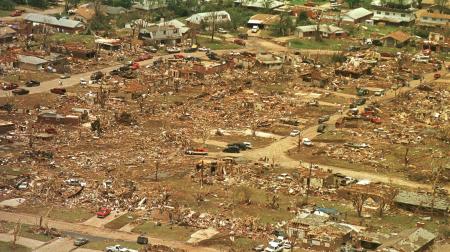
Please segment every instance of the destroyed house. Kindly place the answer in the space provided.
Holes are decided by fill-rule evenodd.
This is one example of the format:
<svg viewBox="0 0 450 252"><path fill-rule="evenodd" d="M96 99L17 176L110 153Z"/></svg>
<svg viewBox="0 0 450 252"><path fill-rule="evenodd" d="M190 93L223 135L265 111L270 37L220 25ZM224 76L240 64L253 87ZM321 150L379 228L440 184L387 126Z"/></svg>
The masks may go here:
<svg viewBox="0 0 450 252"><path fill-rule="evenodd" d="M298 240L299 246L318 251L335 251L344 243L351 240L352 236L352 229L346 225L333 222L328 222L328 217L323 215L303 213L289 222L287 230L288 236L293 236L299 239Z"/></svg>
<svg viewBox="0 0 450 252"><path fill-rule="evenodd" d="M428 11L424 11L419 14L418 15L418 19L416 22L417 25L428 27L450 27L450 14Z"/></svg>
<svg viewBox="0 0 450 252"><path fill-rule="evenodd" d="M271 69L280 69L284 63L284 57L283 57L268 53L261 53L256 56L256 65Z"/></svg>
<svg viewBox="0 0 450 252"><path fill-rule="evenodd" d="M159 45L161 44L173 46L177 44L177 43L181 43L182 35L180 30L174 26L170 25L156 25L149 27L139 30L139 39L150 42L148 44Z"/></svg>
<svg viewBox="0 0 450 252"><path fill-rule="evenodd" d="M434 234L425 229L421 228L415 228L407 230L401 232L396 236L392 237L386 241L379 247L378 247L377 251L396 252L405 252L403 251L412 252L416 252L427 251L431 246L436 238Z"/></svg>
<svg viewBox="0 0 450 252"><path fill-rule="evenodd" d="M268 9L272 10L278 8L279 8L285 5L282 1L278 1L274 0L273 1L259 0L245 1L247 0L235 0L234 3L236 6L240 6L245 7L251 9L262 9L266 10Z"/></svg>
<svg viewBox="0 0 450 252"><path fill-rule="evenodd" d="M352 23L361 23L369 19L373 16L373 12L364 8L360 7L360 8L353 9L344 14L343 18L342 19L343 22Z"/></svg>
<svg viewBox="0 0 450 252"><path fill-rule="evenodd" d="M0 27L0 43L7 43L12 42L14 37L15 37L17 32L13 29L7 26L5 27Z"/></svg>
<svg viewBox="0 0 450 252"><path fill-rule="evenodd" d="M427 193L412 192L406 191L400 191L398 195L395 197L394 201L397 206L404 208L408 210L420 210L428 212L432 211L441 213L446 214L450 213L450 202L446 196L436 196L433 203L433 198L431 194Z"/></svg>
<svg viewBox="0 0 450 252"><path fill-rule="evenodd" d="M96 54L96 50L92 49L88 49L81 45L75 44L66 44L64 45L51 45L50 50L53 52L64 54L72 57L84 59L94 58Z"/></svg>
<svg viewBox="0 0 450 252"><path fill-rule="evenodd" d="M299 171L303 185L306 186L309 184L310 187L319 189L322 188L330 188L335 187L335 179L334 175L330 172L319 169L312 169L311 171L308 169L304 168Z"/></svg>
<svg viewBox="0 0 450 252"><path fill-rule="evenodd" d="M44 25L52 27L57 31L60 32L75 33L84 30L85 26L79 21L72 20L65 18L61 18L59 19L53 16L44 15L35 13L29 13L24 16L24 20L29 23L33 25L33 33L40 33L38 32L44 29L35 29L34 27L39 27L40 25Z"/></svg>
<svg viewBox="0 0 450 252"><path fill-rule="evenodd" d="M39 57L26 55L18 55L17 58L17 67L21 69L32 70L38 70L42 69L48 65L49 61L45 59Z"/></svg>
<svg viewBox="0 0 450 252"><path fill-rule="evenodd" d="M15 128L15 124L11 122L2 120L0 118L0 134L5 134L9 132L9 131L13 131Z"/></svg>
<svg viewBox="0 0 450 252"><path fill-rule="evenodd" d="M65 115L57 114L56 112L52 111L44 111L39 114L37 118L37 122L42 123L56 124L77 125L81 122L79 116L71 115Z"/></svg>

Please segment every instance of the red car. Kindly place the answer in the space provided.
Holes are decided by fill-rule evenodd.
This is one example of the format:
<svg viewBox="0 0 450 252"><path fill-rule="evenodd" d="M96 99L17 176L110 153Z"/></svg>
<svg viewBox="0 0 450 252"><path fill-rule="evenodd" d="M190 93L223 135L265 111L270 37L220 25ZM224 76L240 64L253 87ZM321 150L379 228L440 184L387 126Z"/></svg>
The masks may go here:
<svg viewBox="0 0 450 252"><path fill-rule="evenodd" d="M64 88L54 88L50 89L50 92L55 94L64 95L66 93L66 89Z"/></svg>
<svg viewBox="0 0 450 252"><path fill-rule="evenodd" d="M379 117L372 117L370 121L373 123L377 124L381 124L382 122L381 118Z"/></svg>
<svg viewBox="0 0 450 252"><path fill-rule="evenodd" d="M108 216L111 212L111 209L104 207L103 207L98 210L96 214L98 218L104 218Z"/></svg>
<svg viewBox="0 0 450 252"><path fill-rule="evenodd" d="M140 68L140 67L139 63L135 62L133 62L130 66L130 67L132 70L136 70Z"/></svg>
<svg viewBox="0 0 450 252"><path fill-rule="evenodd" d="M238 45L245 46L246 44L246 42L244 40L240 39L236 39L235 38L234 43Z"/></svg>
<svg viewBox="0 0 450 252"><path fill-rule="evenodd" d="M18 85L14 83L4 83L1 85L1 89L4 90L12 90L18 88Z"/></svg>
<svg viewBox="0 0 450 252"><path fill-rule="evenodd" d="M441 76L441 74L439 73L435 73L434 75L434 79L439 79Z"/></svg>
<svg viewBox="0 0 450 252"><path fill-rule="evenodd" d="M140 55L135 61L136 62L144 61L150 59L154 58L153 57L152 55L148 54L142 54L144 55Z"/></svg>
<svg viewBox="0 0 450 252"><path fill-rule="evenodd" d="M11 12L10 16L13 17L21 16L23 12L22 10L13 10L15 11Z"/></svg>
<svg viewBox="0 0 450 252"><path fill-rule="evenodd" d="M183 59L186 57L184 55L180 54L175 54L174 57L176 59Z"/></svg>

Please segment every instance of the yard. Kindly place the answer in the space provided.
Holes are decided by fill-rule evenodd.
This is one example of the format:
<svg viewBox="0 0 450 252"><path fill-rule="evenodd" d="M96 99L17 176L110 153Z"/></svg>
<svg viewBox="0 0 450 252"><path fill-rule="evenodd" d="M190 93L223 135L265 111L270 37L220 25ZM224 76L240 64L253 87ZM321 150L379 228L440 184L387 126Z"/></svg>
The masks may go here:
<svg viewBox="0 0 450 252"><path fill-rule="evenodd" d="M56 33L49 36L48 40L51 42L62 44L69 43L79 44L83 44L88 48L95 48L95 40L94 36L90 35L72 34L58 33Z"/></svg>
<svg viewBox="0 0 450 252"><path fill-rule="evenodd" d="M307 38L305 39L295 39L289 40L288 46L291 48L298 49L305 49L326 50L342 50L348 47L350 44L349 42L345 40L335 39L322 39L322 41L315 41L314 37L309 39Z"/></svg>
<svg viewBox="0 0 450 252"><path fill-rule="evenodd" d="M33 215L38 215L45 216L48 212L48 218L58 220L69 222L76 223L82 222L88 219L94 215L94 212L84 208L63 208L65 207L52 208L42 205L30 205L25 202L25 203L21 205L17 208L17 212L35 214Z"/></svg>
<svg viewBox="0 0 450 252"><path fill-rule="evenodd" d="M203 36L197 36L197 42L200 46L208 48L212 50L219 50L234 49L238 49L242 47L238 45L233 43L224 41L225 40L220 40L215 38L214 41L211 41L211 37L209 36L205 36L201 35Z"/></svg>
<svg viewBox="0 0 450 252"><path fill-rule="evenodd" d="M6 242L0 241L0 251L21 252L27 252L32 251L32 249L25 247L21 245L17 245L13 246L12 243L8 242Z"/></svg>

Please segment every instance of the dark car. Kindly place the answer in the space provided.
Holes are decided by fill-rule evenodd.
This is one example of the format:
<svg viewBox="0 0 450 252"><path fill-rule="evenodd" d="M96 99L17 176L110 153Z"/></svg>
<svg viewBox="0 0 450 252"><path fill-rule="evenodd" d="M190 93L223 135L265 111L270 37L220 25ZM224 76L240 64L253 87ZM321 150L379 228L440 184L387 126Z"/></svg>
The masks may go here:
<svg viewBox="0 0 450 252"><path fill-rule="evenodd" d="M201 62L201 59L197 57L193 56L189 56L185 58L185 61L188 61Z"/></svg>
<svg viewBox="0 0 450 252"><path fill-rule="evenodd" d="M240 149L239 146L231 145L233 146L229 146L223 150L223 152L230 153L240 153Z"/></svg>
<svg viewBox="0 0 450 252"><path fill-rule="evenodd" d="M115 69L111 71L108 73L112 76L121 74L119 73L121 72L117 69Z"/></svg>
<svg viewBox="0 0 450 252"><path fill-rule="evenodd" d="M212 52L208 52L206 53L207 57L211 60L220 60L220 58L217 54L217 53Z"/></svg>
<svg viewBox="0 0 450 252"><path fill-rule="evenodd" d="M74 241L74 245L77 246L81 246L86 244L90 241L88 239L80 237L80 238L75 239Z"/></svg>
<svg viewBox="0 0 450 252"><path fill-rule="evenodd" d="M98 80L102 79L104 75L103 72L99 71L95 72L90 76L91 81L92 80Z"/></svg>
<svg viewBox="0 0 450 252"><path fill-rule="evenodd" d="M138 235L137 242L139 244L148 244L149 242L148 243L148 238L142 235L140 235L139 237Z"/></svg>
<svg viewBox="0 0 450 252"><path fill-rule="evenodd" d="M62 95L66 93L66 89L64 88L54 88L50 89L50 92L56 94Z"/></svg>
<svg viewBox="0 0 450 252"><path fill-rule="evenodd" d="M146 46L148 47L144 47L143 49L148 52L155 53L158 51L155 47L151 46Z"/></svg>
<svg viewBox="0 0 450 252"><path fill-rule="evenodd" d="M4 83L0 86L2 90L12 90L18 88L18 85L14 83Z"/></svg>
<svg viewBox="0 0 450 252"><path fill-rule="evenodd" d="M358 98L355 102L356 105L359 106L364 105L366 102L366 98L360 98L359 100Z"/></svg>
<svg viewBox="0 0 450 252"><path fill-rule="evenodd" d="M317 132L320 133L324 133L326 128L326 125L324 124L320 124L317 129Z"/></svg>
<svg viewBox="0 0 450 252"><path fill-rule="evenodd" d="M30 80L26 82L25 85L27 87L31 87L40 86L40 82L35 80Z"/></svg>
<svg viewBox="0 0 450 252"><path fill-rule="evenodd" d="M329 120L330 118L330 116L328 115L323 115L325 116L321 116L318 120L319 125L320 124Z"/></svg>
<svg viewBox="0 0 450 252"><path fill-rule="evenodd" d="M29 93L29 90L21 88L17 88L17 89L12 90L12 93L15 95L25 95Z"/></svg>

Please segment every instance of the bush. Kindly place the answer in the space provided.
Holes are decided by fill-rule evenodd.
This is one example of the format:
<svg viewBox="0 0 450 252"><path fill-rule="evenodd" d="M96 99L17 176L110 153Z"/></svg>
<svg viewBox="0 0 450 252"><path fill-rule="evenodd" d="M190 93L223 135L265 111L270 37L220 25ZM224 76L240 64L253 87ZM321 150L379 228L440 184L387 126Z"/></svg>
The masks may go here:
<svg viewBox="0 0 450 252"><path fill-rule="evenodd" d="M11 0L0 0L0 9L3 10L13 10L15 7L15 3Z"/></svg>
<svg viewBox="0 0 450 252"><path fill-rule="evenodd" d="M424 38L428 38L429 34L429 31L425 29L418 29L416 30L415 30L414 34L420 37Z"/></svg>

